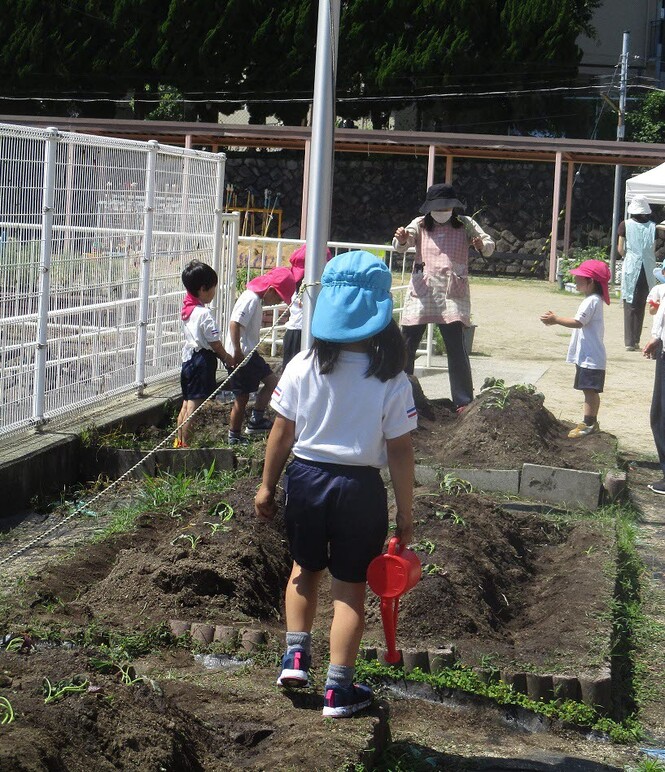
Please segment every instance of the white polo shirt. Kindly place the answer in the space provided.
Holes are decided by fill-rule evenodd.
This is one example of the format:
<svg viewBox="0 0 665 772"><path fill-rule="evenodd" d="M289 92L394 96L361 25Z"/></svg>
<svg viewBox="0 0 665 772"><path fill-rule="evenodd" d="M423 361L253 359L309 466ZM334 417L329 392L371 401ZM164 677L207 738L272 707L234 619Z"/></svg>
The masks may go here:
<svg viewBox="0 0 665 772"><path fill-rule="evenodd" d="M296 456L311 461L382 468L387 465L386 440L399 437L417 428L417 414L410 382L403 372L384 383L374 376L364 377L370 360L366 353L342 351L332 373L322 376L318 371L315 357L307 352L300 352L288 363L272 396L271 407L284 418L295 422L295 442L293 451Z"/></svg>

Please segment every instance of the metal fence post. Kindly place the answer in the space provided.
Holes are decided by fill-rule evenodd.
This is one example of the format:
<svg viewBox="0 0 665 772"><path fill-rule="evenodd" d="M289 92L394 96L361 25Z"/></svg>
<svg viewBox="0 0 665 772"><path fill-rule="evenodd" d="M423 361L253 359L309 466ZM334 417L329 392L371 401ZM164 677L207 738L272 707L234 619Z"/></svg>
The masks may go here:
<svg viewBox="0 0 665 772"><path fill-rule="evenodd" d="M139 396L143 394L145 387L146 367L147 329L148 320L150 280L150 266L152 251L155 197L155 184L157 153L159 149L159 143L152 139L148 144L148 155L146 173L144 219L143 247L142 251L139 294L139 308L136 350L136 385Z"/></svg>
<svg viewBox="0 0 665 772"><path fill-rule="evenodd" d="M45 422L45 402L48 329L48 317L50 297L50 270L51 262L55 191L56 149L60 135L56 128L49 127L49 136L46 140L44 156L43 195L40 260L39 293L35 364L35 376L32 421L39 426Z"/></svg>
<svg viewBox="0 0 665 772"><path fill-rule="evenodd" d="M240 212L233 212L229 218L228 239L228 249L227 285L225 289L224 324L225 332L230 323L231 315L236 299L237 269L240 226Z"/></svg>
<svg viewBox="0 0 665 772"><path fill-rule="evenodd" d="M222 328L223 305L222 300L224 289L222 285L222 265L221 261L223 236L224 188L226 155L220 152L217 157L216 184L213 217L212 267L216 271L218 278L218 284L214 300L213 314L221 333L225 332Z"/></svg>

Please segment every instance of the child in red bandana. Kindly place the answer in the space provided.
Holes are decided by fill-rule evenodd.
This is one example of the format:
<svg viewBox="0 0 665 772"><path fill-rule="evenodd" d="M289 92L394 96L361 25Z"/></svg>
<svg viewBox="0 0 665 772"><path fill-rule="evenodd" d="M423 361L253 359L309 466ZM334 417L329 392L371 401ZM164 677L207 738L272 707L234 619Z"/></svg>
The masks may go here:
<svg viewBox="0 0 665 772"><path fill-rule="evenodd" d="M216 388L216 371L218 358L226 365L232 365L233 357L228 354L221 341L217 324L206 304L210 303L214 297L218 282L218 276L213 268L201 262L194 260L187 265L182 274L182 280L187 292L184 299L181 311L185 341L182 354L181 384L183 400L177 423L178 429L174 447L179 448L187 447L190 434L190 425L186 420Z"/></svg>

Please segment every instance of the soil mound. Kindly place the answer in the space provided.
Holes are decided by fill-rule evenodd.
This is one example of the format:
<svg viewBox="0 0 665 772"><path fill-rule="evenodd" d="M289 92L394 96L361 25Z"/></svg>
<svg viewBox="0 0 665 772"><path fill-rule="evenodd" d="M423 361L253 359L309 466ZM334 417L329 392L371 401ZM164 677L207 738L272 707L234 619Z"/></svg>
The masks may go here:
<svg viewBox="0 0 665 772"><path fill-rule="evenodd" d="M509 388L483 391L461 415L451 412L449 400L438 400L429 402L432 418L419 414L418 429L413 436L418 461L448 467L515 469L529 463L585 470L616 466L616 438L604 432L577 439L570 439L566 436L572 425L558 420L544 405L544 395L513 386Z"/></svg>
<svg viewBox="0 0 665 772"><path fill-rule="evenodd" d="M102 624L123 629L140 629L174 618L221 623L250 619L275 620L279 618L283 592L290 569L290 560L280 518L269 524L259 522L254 513L253 501L257 483L254 478L237 480L233 488L167 516L147 512L138 519L136 530L79 551L75 557L28 580L26 586L33 612L64 611L68 622L74 626L87 624L93 619Z"/></svg>
<svg viewBox="0 0 665 772"><path fill-rule="evenodd" d="M593 634L608 643L611 632L609 621L602 620L613 595L613 579L603 570L613 550L612 527L597 521L564 522L532 512L509 512L488 498L474 494L449 495L441 491L421 491L414 501L415 548L423 566L422 580L399 603L398 645L408 648L432 648L457 643L464 662L477 662L488 656L498 657L502 662L521 661L536 666L558 667L558 673L570 668L594 667L599 654L590 643L588 619L594 617ZM378 598L370 597L371 616L367 632L379 644L382 637Z"/></svg>

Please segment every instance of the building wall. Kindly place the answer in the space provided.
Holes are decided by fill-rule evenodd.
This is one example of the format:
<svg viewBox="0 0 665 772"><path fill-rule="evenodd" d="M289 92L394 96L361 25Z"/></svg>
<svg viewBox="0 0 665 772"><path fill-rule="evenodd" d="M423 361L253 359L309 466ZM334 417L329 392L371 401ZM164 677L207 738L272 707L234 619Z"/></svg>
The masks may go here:
<svg viewBox="0 0 665 772"><path fill-rule="evenodd" d="M596 31L596 40L581 35L577 42L583 52L580 72L586 74L611 74L620 59L622 48L623 31L630 31L629 58L630 71L642 74L653 75L656 69L653 57L653 36L658 27L653 25L659 15L662 0L604 0L601 6L596 9L592 23Z"/></svg>

